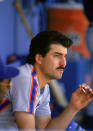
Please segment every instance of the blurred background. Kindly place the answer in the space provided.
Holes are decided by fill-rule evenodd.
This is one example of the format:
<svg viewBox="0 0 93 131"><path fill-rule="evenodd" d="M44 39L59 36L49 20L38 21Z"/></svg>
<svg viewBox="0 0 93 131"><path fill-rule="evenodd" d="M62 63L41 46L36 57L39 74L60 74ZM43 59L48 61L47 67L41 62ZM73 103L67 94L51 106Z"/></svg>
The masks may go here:
<svg viewBox="0 0 93 131"><path fill-rule="evenodd" d="M60 86L61 90L64 95L67 102L69 102L72 92L76 90L79 86L80 84L85 82L90 85L93 90L93 34L93 9L92 5L91 0L0 0L0 56L2 56L5 62L6 63L10 65L17 66L21 66L19 65L25 64L25 58L27 55L29 51L29 47L31 40L31 38L41 31L48 30L57 30L63 33L73 40L74 45L73 43L72 49L68 50L67 65L62 78L61 80L57 81ZM93 130L93 101L75 117L75 121L85 129L88 130ZM53 113L53 117L57 115L54 114L60 114L60 111L56 109ZM51 110L53 110L53 104L57 103L56 102L56 101L52 101L55 103L51 103ZM65 104L63 103L62 107L65 107Z"/></svg>

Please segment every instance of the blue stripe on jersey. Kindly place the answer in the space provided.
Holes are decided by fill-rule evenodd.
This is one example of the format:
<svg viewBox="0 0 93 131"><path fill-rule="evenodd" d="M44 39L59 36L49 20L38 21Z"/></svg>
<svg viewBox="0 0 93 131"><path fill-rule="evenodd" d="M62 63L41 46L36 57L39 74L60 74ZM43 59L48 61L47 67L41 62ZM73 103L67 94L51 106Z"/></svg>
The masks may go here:
<svg viewBox="0 0 93 131"><path fill-rule="evenodd" d="M32 73L32 77L34 77L36 74L35 68Z"/></svg>
<svg viewBox="0 0 93 131"><path fill-rule="evenodd" d="M36 93L36 89L37 83L35 79L33 77L33 86L31 87L32 89L31 99L30 104L30 113L33 113L33 110L34 106L33 108L34 103L33 105L34 101L34 98Z"/></svg>
<svg viewBox="0 0 93 131"><path fill-rule="evenodd" d="M9 100L5 101L4 103L0 104L0 113L2 110L3 109L8 105L11 103L10 102Z"/></svg>

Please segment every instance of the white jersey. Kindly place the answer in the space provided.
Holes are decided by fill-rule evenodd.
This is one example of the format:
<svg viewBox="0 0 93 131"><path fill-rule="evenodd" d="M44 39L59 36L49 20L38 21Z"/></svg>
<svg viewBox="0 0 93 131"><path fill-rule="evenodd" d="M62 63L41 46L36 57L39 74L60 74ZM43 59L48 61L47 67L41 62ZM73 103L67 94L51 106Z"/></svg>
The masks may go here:
<svg viewBox="0 0 93 131"><path fill-rule="evenodd" d="M12 112L12 108L11 104L12 104L9 100L8 96L6 95L2 100L0 103L0 130L5 131L6 131L6 127L7 129L7 130L11 128L12 129L17 129L17 125L16 125L14 117L14 113Z"/></svg>
<svg viewBox="0 0 93 131"><path fill-rule="evenodd" d="M5 109L0 112L0 116L3 113L5 115L5 112L9 112L6 110L11 110L11 114L7 117L7 119L12 119L15 125L15 122L13 118L14 116L14 112L17 111L21 111L28 112L36 116L43 116L51 114L50 107L49 108L50 96L49 85L45 85L45 86L41 91L39 85L37 78L37 74L33 66L28 64L27 64L25 65L24 65L19 68L20 70L20 74L12 80L12 86L9 91L7 95L7 100L8 98L9 103L12 103L12 107L11 104ZM2 116L0 119L0 124L2 120ZM5 119L6 119L6 115L5 117L4 115ZM8 123L9 122L5 123L8 124ZM9 109L10 108L12 109Z"/></svg>

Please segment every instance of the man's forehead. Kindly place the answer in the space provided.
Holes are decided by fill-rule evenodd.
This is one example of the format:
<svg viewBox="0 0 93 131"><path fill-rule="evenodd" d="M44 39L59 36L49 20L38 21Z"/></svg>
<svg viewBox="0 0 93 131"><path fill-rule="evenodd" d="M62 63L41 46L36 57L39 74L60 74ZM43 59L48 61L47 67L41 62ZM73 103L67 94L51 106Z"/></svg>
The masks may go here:
<svg viewBox="0 0 93 131"><path fill-rule="evenodd" d="M63 54L67 54L67 48L60 44L51 44L50 49L50 51L54 52L58 52Z"/></svg>

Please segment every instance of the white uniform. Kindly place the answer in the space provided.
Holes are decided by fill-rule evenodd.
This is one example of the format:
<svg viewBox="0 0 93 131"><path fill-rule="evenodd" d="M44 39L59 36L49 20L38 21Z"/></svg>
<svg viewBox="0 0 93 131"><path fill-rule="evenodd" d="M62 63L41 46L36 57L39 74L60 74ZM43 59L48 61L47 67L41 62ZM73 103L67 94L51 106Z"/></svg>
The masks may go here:
<svg viewBox="0 0 93 131"><path fill-rule="evenodd" d="M5 120L2 121L2 117L0 118L0 122L1 124L1 120L3 124L6 120L6 115L5 111L8 114L10 111L8 112L9 108L10 108L11 108L11 113L8 117L7 120L11 118L13 121L15 126L14 116L14 112L17 111L23 111L28 112L36 116L43 116L51 114L50 107L49 108L50 96L49 85L46 85L41 91L39 85L37 78L37 74L33 66L28 64L21 66L20 69L20 74L11 81L13 82L12 86L9 91L7 95L8 95L7 97L10 102L11 103L12 103L12 107L10 104L10 107L9 106L5 109L4 110L0 109L0 115L4 114ZM8 120L6 124L5 125L5 126L8 125Z"/></svg>

